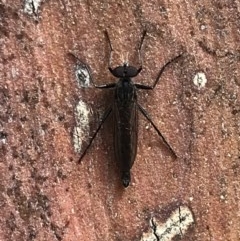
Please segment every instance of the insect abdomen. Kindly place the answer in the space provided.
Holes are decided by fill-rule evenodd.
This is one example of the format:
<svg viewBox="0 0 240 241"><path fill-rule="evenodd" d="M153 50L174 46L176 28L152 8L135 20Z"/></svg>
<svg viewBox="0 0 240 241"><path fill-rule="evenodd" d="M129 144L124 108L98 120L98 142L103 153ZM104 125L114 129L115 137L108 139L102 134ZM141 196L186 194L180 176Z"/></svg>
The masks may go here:
<svg viewBox="0 0 240 241"><path fill-rule="evenodd" d="M116 100L114 108L114 113L115 132L114 134L115 138L114 143L115 141L115 155L118 162L121 168L122 172L122 178L123 184L126 188L130 181L130 170L134 162L136 156L137 148L137 134L138 122L136 105L136 101L135 86L131 85L129 82L128 85L122 86L118 86L116 89Z"/></svg>

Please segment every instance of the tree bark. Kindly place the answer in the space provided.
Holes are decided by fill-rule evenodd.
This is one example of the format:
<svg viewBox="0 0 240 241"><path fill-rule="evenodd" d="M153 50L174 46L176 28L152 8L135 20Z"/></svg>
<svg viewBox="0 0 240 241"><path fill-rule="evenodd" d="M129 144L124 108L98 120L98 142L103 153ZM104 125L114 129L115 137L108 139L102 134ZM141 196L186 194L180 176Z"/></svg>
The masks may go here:
<svg viewBox="0 0 240 241"><path fill-rule="evenodd" d="M122 1L66 0L57 1L13 0L0 3L0 166L0 240L6 241L21 240L51 241L58 240L70 241L85 240L91 241L100 240L188 240L200 241L221 240L240 241L240 147L239 143L240 129L240 91L240 44L240 1L175 1L171 0L161 1ZM118 81L108 70L109 46L104 35L104 30L108 31L114 51L112 58L112 66L121 66L125 60L131 65L139 67L138 48L143 30L148 31L142 48L143 70L133 81L137 83L152 85L165 62L182 53L182 57L167 67L154 90L138 90L138 101L148 112L157 127L175 152L177 159L172 155L150 123L139 113L138 153L132 171L132 183L125 190L121 182L119 166L115 161L113 138L113 120L109 116L79 165L79 158L97 127L105 109L113 102L113 90L101 90L93 88L92 81L96 84L110 83ZM79 60L90 67L83 66ZM73 53L77 58L72 57L69 53Z"/></svg>

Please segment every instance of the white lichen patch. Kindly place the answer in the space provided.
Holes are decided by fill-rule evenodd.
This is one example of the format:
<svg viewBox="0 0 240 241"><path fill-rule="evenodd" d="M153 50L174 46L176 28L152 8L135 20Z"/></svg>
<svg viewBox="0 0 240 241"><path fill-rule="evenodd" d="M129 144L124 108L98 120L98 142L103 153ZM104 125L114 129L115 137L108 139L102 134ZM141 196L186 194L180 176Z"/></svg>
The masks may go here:
<svg viewBox="0 0 240 241"><path fill-rule="evenodd" d="M73 131L73 138L74 148L76 152L80 153L82 148L82 143L89 134L89 115L90 111L86 104L82 101L79 101L75 108L74 112L75 116L75 120L76 124Z"/></svg>
<svg viewBox="0 0 240 241"><path fill-rule="evenodd" d="M1 129L0 134L0 143L6 144L7 140L7 134L3 131Z"/></svg>
<svg viewBox="0 0 240 241"><path fill-rule="evenodd" d="M184 206L180 206L180 207L173 211L171 215L165 222L162 222L158 221L154 216L150 221L150 231L143 233L141 240L142 241L154 241L158 240L165 241L171 241L176 235L183 237L186 232L190 226L190 225L194 223L194 220L193 215L191 211L188 207Z"/></svg>
<svg viewBox="0 0 240 241"><path fill-rule="evenodd" d="M41 4L42 1L43 3L43 0L25 0L24 3L24 12L30 15L33 15L31 14L37 15L39 8Z"/></svg>
<svg viewBox="0 0 240 241"><path fill-rule="evenodd" d="M90 76L89 69L84 65L77 64L75 71L75 74L77 82L79 87L88 87L90 86L90 82L91 78Z"/></svg>
<svg viewBox="0 0 240 241"><path fill-rule="evenodd" d="M207 82L207 79L205 73L201 72L199 72L194 76L193 80L194 86L195 84L198 88L199 89L203 88L203 86L204 88Z"/></svg>

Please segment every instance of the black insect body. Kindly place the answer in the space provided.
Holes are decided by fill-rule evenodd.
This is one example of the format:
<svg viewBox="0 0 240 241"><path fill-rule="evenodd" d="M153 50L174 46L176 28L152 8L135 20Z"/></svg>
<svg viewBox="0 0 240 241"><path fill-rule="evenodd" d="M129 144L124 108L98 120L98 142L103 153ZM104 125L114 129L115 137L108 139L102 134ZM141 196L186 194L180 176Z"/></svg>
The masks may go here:
<svg viewBox="0 0 240 241"><path fill-rule="evenodd" d="M122 181L124 186L127 187L130 181L130 170L134 162L136 156L137 148L138 126L137 105L137 101L136 88L134 84L129 77L122 77L116 85L115 90L115 100L113 109L114 111L114 116L115 154L116 158L121 165L122 173Z"/></svg>
<svg viewBox="0 0 240 241"><path fill-rule="evenodd" d="M114 116L114 139L115 155L117 160L120 164L122 173L122 182L125 188L128 186L131 180L130 171L133 165L136 156L137 150L138 128L138 109L143 114L152 125L164 143L176 158L175 153L164 137L152 121L148 114L137 101L137 89L153 90L160 78L163 72L168 65L180 57L182 55L179 55L168 62L161 68L155 81L152 86L148 86L141 84L132 83L132 78L138 75L142 69L141 50L146 31L144 31L141 40L138 50L140 65L139 69L125 63L121 66L115 68L111 68L112 47L108 33L105 32L110 48L109 67L108 67L113 76L119 78L118 82L98 86L94 85L97 88L115 88L115 95L113 104L107 109L102 118L97 129L91 138L88 145L79 159L79 163L83 158L102 125L111 113L113 112ZM77 57L73 56L76 58L80 61Z"/></svg>

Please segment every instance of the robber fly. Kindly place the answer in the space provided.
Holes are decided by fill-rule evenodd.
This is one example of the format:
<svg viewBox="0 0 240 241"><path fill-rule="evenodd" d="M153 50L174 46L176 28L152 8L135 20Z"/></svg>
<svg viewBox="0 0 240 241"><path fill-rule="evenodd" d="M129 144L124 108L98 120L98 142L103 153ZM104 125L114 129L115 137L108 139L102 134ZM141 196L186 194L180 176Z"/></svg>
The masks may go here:
<svg viewBox="0 0 240 241"><path fill-rule="evenodd" d="M179 58L182 54L175 57L166 63L160 70L155 81L152 86L134 83L132 79L140 73L142 69L142 64L141 51L144 39L146 35L146 31L143 32L139 46L138 51L140 66L137 68L125 62L122 66L118 66L114 68L111 67L111 61L113 49L108 33L106 30L105 33L110 49L108 65L108 69L114 77L118 78L118 82L100 85L94 85L95 88L104 89L113 88L115 91L113 103L105 112L100 122L98 127L91 138L86 148L79 159L79 163L80 163L100 129L102 125L112 112L114 116L114 141L115 155L118 162L120 163L122 175L121 179L124 187L128 187L131 180L131 176L130 171L136 158L138 134L138 111L140 111L152 125L164 143L176 158L176 155L171 147L153 122L148 114L144 109L137 101L137 89L153 90L157 84L162 74L167 66ZM75 55L71 54L81 63L86 67ZM92 79L89 69L88 71L92 81Z"/></svg>

